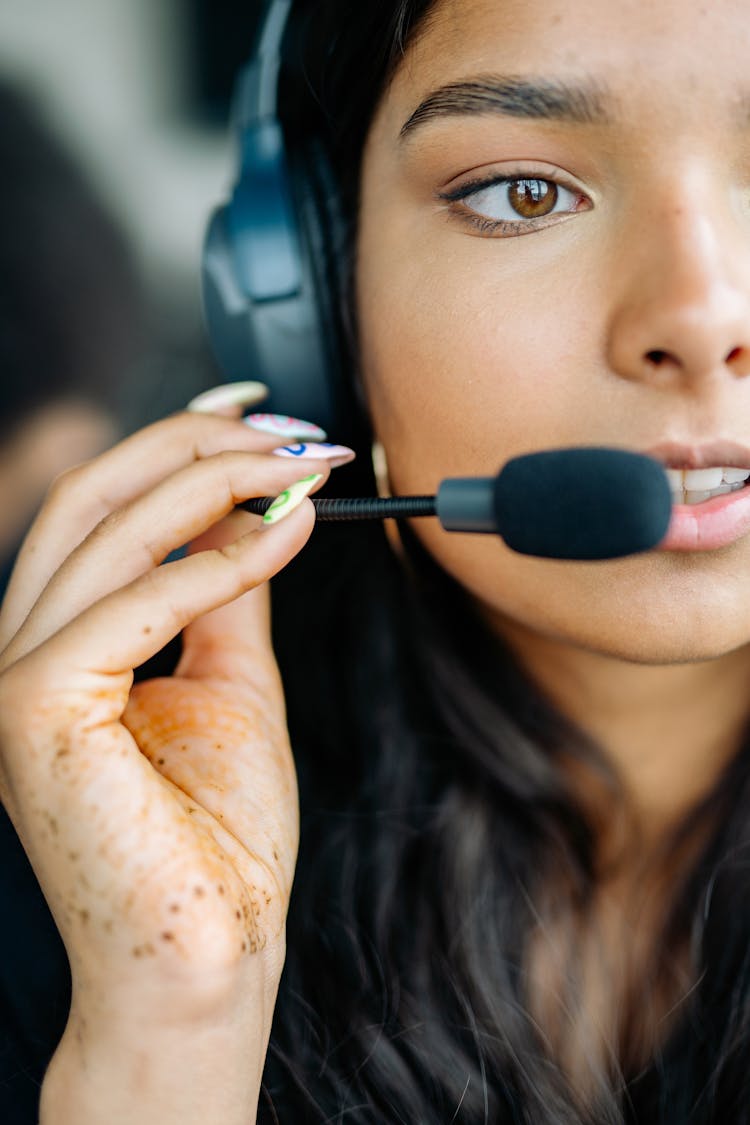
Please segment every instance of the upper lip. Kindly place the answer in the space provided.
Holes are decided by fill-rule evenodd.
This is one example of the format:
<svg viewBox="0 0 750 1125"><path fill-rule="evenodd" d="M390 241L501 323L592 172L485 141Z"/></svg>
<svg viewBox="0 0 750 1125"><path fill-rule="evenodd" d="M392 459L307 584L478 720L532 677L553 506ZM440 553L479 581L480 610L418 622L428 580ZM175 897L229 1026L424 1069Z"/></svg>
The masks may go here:
<svg viewBox="0 0 750 1125"><path fill-rule="evenodd" d="M683 469L688 470L722 466L749 469L750 465L750 447L738 442L727 440L718 440L697 445L670 440L661 443L643 452L647 455L661 462L666 468Z"/></svg>

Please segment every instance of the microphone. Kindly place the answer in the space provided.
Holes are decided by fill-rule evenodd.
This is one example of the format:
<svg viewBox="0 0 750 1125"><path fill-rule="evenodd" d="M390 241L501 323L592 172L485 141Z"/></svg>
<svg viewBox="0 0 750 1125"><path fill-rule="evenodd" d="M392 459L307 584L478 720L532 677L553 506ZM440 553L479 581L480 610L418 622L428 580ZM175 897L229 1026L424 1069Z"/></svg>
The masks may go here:
<svg viewBox="0 0 750 1125"><path fill-rule="evenodd" d="M436 516L446 531L498 534L513 551L538 557L584 561L617 558L652 549L665 537L671 516L672 495L663 465L649 456L604 447L581 447L537 452L514 457L506 463L496 477L449 478L442 481L435 496L323 499L313 498L318 520L327 521ZM274 499L269 497L244 501L239 507L262 516Z"/></svg>

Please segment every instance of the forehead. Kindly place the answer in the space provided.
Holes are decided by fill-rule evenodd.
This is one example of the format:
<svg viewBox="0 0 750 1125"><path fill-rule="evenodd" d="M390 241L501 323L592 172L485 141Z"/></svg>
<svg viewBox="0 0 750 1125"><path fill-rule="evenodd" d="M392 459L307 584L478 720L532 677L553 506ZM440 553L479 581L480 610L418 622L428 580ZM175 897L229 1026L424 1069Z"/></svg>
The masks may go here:
<svg viewBox="0 0 750 1125"><path fill-rule="evenodd" d="M750 41L750 2L746 0L536 0L437 0L399 67L381 108L387 113L408 114L428 93L444 85L485 74L550 76L568 81L586 80L607 94L612 108L637 94L638 101L686 116L692 103L705 112L711 99L728 112L745 103L750 83L747 48Z"/></svg>

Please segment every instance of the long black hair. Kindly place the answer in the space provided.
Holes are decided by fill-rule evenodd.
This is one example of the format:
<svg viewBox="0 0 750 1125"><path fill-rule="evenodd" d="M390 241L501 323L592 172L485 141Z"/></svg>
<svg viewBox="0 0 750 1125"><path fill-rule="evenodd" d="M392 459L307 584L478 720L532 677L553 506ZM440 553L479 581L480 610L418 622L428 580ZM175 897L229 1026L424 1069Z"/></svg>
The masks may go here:
<svg viewBox="0 0 750 1125"><path fill-rule="evenodd" d="M528 1002L528 951L553 926L568 937L569 990L560 1002L574 1008L577 998L576 922L585 922L602 871L598 846L606 819L627 806L616 775L598 746L557 710L504 643L488 631L465 592L425 553L407 527L401 529L404 554L397 559L379 525L318 528L305 552L274 582L274 627L300 784L301 845L287 928L288 946L259 1107L261 1124L436 1125L524 1122L533 1125L738 1123L750 1121L750 918L749 907L750 789L748 737L712 790L677 828L664 853L691 857L665 886L656 953L631 1003L634 1011L662 986L679 954L690 964L689 984L659 1047L645 1050L626 1020L606 1059L595 1059L585 1098L565 1075L549 1030L535 1020ZM305 38L307 96L333 155L353 233L356 229L356 185L362 147L376 103L403 51L430 18L430 0L318 0Z"/></svg>

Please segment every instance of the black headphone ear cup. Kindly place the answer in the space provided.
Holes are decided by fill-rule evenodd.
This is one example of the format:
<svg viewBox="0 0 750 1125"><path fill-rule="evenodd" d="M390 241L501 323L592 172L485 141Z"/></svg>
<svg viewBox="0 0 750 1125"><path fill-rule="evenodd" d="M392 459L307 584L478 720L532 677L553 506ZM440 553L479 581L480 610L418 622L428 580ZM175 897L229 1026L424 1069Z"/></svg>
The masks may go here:
<svg viewBox="0 0 750 1125"><path fill-rule="evenodd" d="M323 144L313 137L289 154L290 179L299 223L299 234L309 261L320 326L321 339L325 342L328 390L338 415L339 434L350 436L369 430L364 399L360 390L356 336L354 323L352 262L353 258L352 233L348 228L343 216L335 177Z"/></svg>

